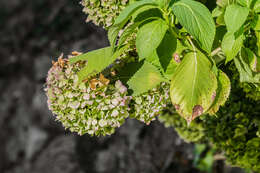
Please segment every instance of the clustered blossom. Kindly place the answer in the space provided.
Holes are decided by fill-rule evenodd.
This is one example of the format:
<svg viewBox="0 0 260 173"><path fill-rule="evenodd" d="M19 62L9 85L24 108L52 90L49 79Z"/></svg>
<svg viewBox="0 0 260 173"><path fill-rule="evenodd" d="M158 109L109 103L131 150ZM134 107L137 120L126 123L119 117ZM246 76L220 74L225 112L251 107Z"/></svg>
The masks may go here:
<svg viewBox="0 0 260 173"><path fill-rule="evenodd" d="M65 59L59 58L58 62L55 62L52 67L48 72L46 93L47 93L49 109L56 115L56 119L62 123L65 128L73 132L76 132L80 135L87 133L91 135L103 135L112 134L115 130L115 128L120 127L127 117L129 108L128 105L131 97L127 96L127 88L119 81L111 82L101 74L88 80L83 82L79 82L77 74L86 64L86 62L80 62L71 64Z"/></svg>
<svg viewBox="0 0 260 173"><path fill-rule="evenodd" d="M110 27L113 23L115 19L126 6L129 2L129 0L82 0L82 2L81 2L84 7L83 11L88 14L87 21L91 21L95 24L99 26L104 26L104 28L106 28Z"/></svg>
<svg viewBox="0 0 260 173"><path fill-rule="evenodd" d="M133 114L132 112L131 117L135 118L149 125L151 121L155 120L158 115L162 114L163 111L166 107L168 103L171 103L169 93L170 88L169 84L163 82L157 87L141 95L133 97L133 103L131 108L133 109Z"/></svg>

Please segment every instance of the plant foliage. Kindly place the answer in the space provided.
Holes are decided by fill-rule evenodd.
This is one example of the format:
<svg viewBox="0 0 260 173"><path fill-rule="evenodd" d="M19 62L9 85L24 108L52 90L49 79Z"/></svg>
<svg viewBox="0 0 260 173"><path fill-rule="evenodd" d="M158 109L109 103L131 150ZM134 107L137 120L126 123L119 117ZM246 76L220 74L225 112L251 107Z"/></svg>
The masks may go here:
<svg viewBox="0 0 260 173"><path fill-rule="evenodd" d="M50 108L61 122L68 128L81 134L88 133L92 135L104 135L113 133L115 128L122 124L126 117L132 117L148 124L157 117L167 126L174 126L179 134L187 141L212 143L219 150L223 150L229 163L249 169L260 171L260 152L259 111L260 102L260 0L218 0L214 1L206 0L202 1L188 0L126 0L122 1L104 0L83 0L84 11L88 13L88 20L105 27L108 32L110 46L93 51L70 58L64 67L60 62L58 74L49 73L47 83L47 93L50 103ZM93 100L96 104L90 106L82 105L82 97L85 93L78 88L81 86L92 87L91 94L101 97ZM79 64L82 66L65 75L65 80L56 77L67 72L66 68L73 68ZM62 100L60 93L67 93L68 89L74 97ZM197 165L206 170L211 170L205 163L196 161ZM214 152L210 152L206 160L212 161ZM106 110L98 111L101 105L108 108ZM74 78L78 78L77 83L73 84ZM78 112L80 107L86 112ZM103 82L110 81L105 86ZM68 106L72 105L73 109Z"/></svg>

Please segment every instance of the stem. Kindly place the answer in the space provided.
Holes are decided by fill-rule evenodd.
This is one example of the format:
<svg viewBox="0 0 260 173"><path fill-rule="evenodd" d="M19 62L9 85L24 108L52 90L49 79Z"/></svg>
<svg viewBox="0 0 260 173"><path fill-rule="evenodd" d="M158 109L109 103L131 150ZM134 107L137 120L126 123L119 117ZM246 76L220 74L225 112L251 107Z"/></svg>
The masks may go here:
<svg viewBox="0 0 260 173"><path fill-rule="evenodd" d="M190 37L188 36L187 38L193 49L193 51L196 51L196 48L192 41Z"/></svg>
<svg viewBox="0 0 260 173"><path fill-rule="evenodd" d="M173 30L174 24L175 23L172 23L174 19L172 17L169 12L165 11L161 9L159 10L161 10L163 14L163 18L165 19L167 24L168 24L169 28L169 31L177 38L179 38L178 33L177 35L176 31ZM169 19L169 14L171 18L171 22Z"/></svg>
<svg viewBox="0 0 260 173"><path fill-rule="evenodd" d="M221 51L221 47L219 47L217 48L211 52L211 56L215 56L216 55Z"/></svg>

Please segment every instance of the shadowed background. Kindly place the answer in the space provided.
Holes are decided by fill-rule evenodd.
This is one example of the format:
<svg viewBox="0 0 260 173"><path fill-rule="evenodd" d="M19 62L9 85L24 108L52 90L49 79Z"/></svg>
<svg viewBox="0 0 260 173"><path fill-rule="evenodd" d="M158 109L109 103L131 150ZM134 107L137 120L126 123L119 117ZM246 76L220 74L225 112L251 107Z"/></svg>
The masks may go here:
<svg viewBox="0 0 260 173"><path fill-rule="evenodd" d="M44 90L44 85L47 72L51 65L51 61L56 59L62 52L66 55L73 51L83 52L107 46L109 44L104 30L90 23L85 23L86 16L83 12L78 0L0 0L0 7L0 132L0 173L108 173L184 173L201 172L192 165L194 157L192 144L188 144L181 140L172 128L166 128L157 121L148 126L134 120L128 120L115 134L110 137L94 138L87 135L80 137L65 131L61 124L55 121L52 113L48 110ZM225 166L222 161L217 161L213 171L219 173L230 172L238 173L242 170Z"/></svg>

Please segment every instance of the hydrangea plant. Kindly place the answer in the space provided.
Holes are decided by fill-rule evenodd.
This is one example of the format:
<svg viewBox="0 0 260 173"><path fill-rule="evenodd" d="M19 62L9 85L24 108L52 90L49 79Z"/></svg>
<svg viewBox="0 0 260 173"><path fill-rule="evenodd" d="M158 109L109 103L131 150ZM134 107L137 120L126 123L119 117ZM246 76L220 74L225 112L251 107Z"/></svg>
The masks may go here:
<svg viewBox="0 0 260 173"><path fill-rule="evenodd" d="M48 74L46 91L50 110L55 114L57 119L68 129L81 135L87 133L91 135L108 135L113 133L124 121L128 116L148 124L157 118L168 127L173 126L181 137L187 142L206 143L213 145L220 151L224 151L227 160L230 164L260 172L260 132L259 128L260 102L259 98L260 86L260 1L254 0L216 0L216 2L204 0L125 0L121 1L111 0L83 0L84 12L88 13L87 20L107 29L110 46L82 54L76 55L68 59L60 58L53 65Z"/></svg>

